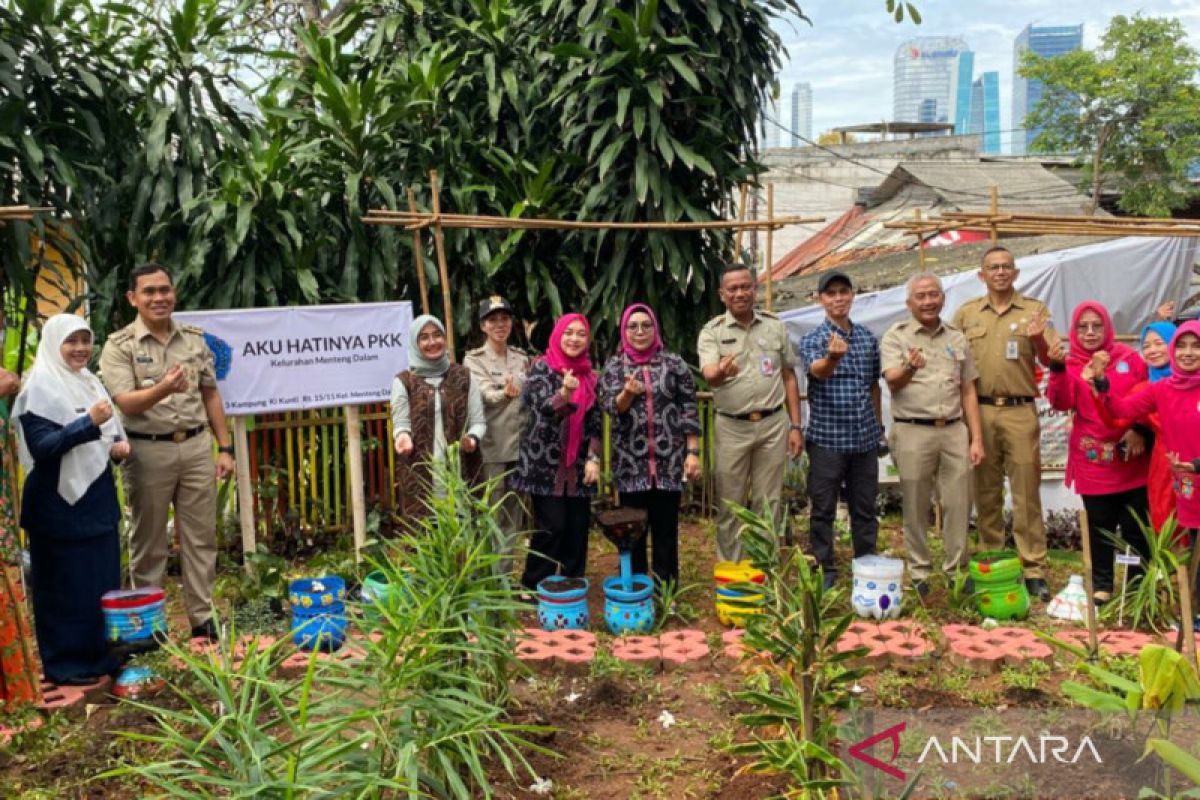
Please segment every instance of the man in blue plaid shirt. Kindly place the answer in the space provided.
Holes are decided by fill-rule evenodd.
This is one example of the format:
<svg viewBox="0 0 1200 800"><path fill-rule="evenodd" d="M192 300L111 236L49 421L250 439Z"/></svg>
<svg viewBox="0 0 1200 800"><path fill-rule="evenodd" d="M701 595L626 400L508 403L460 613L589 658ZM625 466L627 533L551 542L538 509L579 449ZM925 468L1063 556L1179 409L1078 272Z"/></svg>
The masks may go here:
<svg viewBox="0 0 1200 800"><path fill-rule="evenodd" d="M810 529L813 555L823 569L825 587L832 586L836 577L833 522L840 493L845 490L850 515L854 557L874 554L878 529L875 506L878 483L878 452L883 434L881 419L881 359L878 341L867 328L852 322L849 316L855 292L848 275L835 271L824 274L818 284L819 300L827 315L821 325L801 338L800 353L808 378L809 421L805 435L809 464Z"/></svg>

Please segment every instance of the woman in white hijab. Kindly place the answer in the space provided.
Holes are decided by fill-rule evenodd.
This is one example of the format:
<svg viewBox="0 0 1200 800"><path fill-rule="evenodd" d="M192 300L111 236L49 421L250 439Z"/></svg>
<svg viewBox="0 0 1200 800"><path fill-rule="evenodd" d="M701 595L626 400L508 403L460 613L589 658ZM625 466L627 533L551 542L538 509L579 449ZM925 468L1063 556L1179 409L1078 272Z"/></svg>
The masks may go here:
<svg viewBox="0 0 1200 800"><path fill-rule="evenodd" d="M69 313L51 317L43 327L35 362L16 401L12 415L18 422L18 453L26 473L20 523L27 533L32 567L31 593L39 651L46 680L61 685L84 685L114 671L119 665L107 646L100 600L103 593L120 587L119 511L111 461L126 458L130 449L103 385L87 368L93 349L93 335L85 320Z"/></svg>

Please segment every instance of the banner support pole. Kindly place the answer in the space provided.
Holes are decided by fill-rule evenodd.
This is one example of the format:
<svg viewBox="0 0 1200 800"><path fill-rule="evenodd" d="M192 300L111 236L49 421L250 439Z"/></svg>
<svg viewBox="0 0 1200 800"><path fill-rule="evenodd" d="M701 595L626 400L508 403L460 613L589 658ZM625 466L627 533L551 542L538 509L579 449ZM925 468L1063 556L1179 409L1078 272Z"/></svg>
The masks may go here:
<svg viewBox="0 0 1200 800"><path fill-rule="evenodd" d="M247 422L245 416L233 416L232 421L235 451L235 475L238 504L239 522L241 533L243 554L251 554L256 552L256 528L252 479L250 465ZM244 558L244 568L248 573L253 568L250 560Z"/></svg>
<svg viewBox="0 0 1200 800"><path fill-rule="evenodd" d="M353 538L356 561L361 563L366 531L366 518L363 467L363 456L360 419L360 413L357 405L348 405L344 407L347 429L347 458L349 470Z"/></svg>

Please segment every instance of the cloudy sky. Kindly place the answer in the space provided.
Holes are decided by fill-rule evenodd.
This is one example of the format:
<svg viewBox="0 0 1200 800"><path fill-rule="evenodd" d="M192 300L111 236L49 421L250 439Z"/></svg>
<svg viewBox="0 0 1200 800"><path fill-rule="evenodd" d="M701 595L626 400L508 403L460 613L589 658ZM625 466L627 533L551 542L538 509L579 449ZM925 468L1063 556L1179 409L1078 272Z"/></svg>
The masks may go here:
<svg viewBox="0 0 1200 800"><path fill-rule="evenodd" d="M923 24L895 23L885 11L885 0L801 0L801 5L812 24L794 20L777 25L790 56L781 73L781 121L790 125L792 86L799 81L811 82L813 90L814 135L835 126L879 121L892 118L893 57L899 43L915 36L960 35L975 52L975 73L994 70L1000 72L1001 120L1004 131L1011 128L1011 89L1013 66L1013 41L1025 25L1084 25L1084 47L1095 47L1111 16L1141 11L1147 15L1179 17L1195 46L1200 48L1200 0L1145 0L1133 3L1123 0L914 0L923 17ZM1012 134L1003 134L1005 150Z"/></svg>

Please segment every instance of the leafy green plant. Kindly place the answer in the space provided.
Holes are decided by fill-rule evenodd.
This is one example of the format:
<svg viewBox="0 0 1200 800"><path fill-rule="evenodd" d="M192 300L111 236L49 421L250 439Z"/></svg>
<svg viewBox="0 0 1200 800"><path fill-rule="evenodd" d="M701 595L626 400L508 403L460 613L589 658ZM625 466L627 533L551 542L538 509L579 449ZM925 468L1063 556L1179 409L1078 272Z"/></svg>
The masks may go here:
<svg viewBox="0 0 1200 800"><path fill-rule="evenodd" d="M1043 661L1032 659L1019 666L1004 666L1001 673L1003 683L1008 687L1026 691L1040 690L1045 679L1052 671L1051 667Z"/></svg>
<svg viewBox="0 0 1200 800"><path fill-rule="evenodd" d="M431 516L416 521L395 541L400 555L382 558L373 566L385 572L391 585L406 587L381 606L377 640L357 640L362 659L310 659L301 678L280 676L280 664L292 651L286 640L266 646L251 646L239 665L227 645L214 656L195 655L169 643L166 651L185 665L186 676L169 687L180 703L133 704L156 719L157 732L121 734L153 745L139 752L138 760L105 774L136 776L154 790L173 797L290 797L313 796L473 798L492 795L488 768L533 776L524 752L546 752L527 737L545 729L509 723L504 712L509 680L518 665L513 654L515 600L506 582L494 574L491 538L497 523L493 507L482 502L459 476L456 447L447 464L435 465L436 478L447 495L431 498Z"/></svg>
<svg viewBox="0 0 1200 800"><path fill-rule="evenodd" d="M669 620L674 618L685 624L695 620L698 615L695 609L684 598L696 590L702 588L702 584L698 583L682 585L676 579L655 583L655 599L657 610L655 621L654 632L658 632L664 629Z"/></svg>
<svg viewBox="0 0 1200 800"><path fill-rule="evenodd" d="M793 794L813 796L855 785L854 775L836 753L837 732L835 713L855 705L850 688L867 670L848 665L862 650L838 653L835 645L854 619L851 614L835 609L840 593L824 590L821 572L798 548L780 549L781 525L772 515L765 517L739 506L734 510L742 526L742 540L751 560L767 577L762 585L737 584L732 588L761 594L761 600L742 604L760 613L747 614L743 645L756 655L757 676L735 699L752 705L755 710L739 715L739 722L755 731L752 740L733 744L728 752L751 758L744 771L786 774Z"/></svg>
<svg viewBox="0 0 1200 800"><path fill-rule="evenodd" d="M1135 514L1135 517L1148 546L1147 553L1141 555L1141 573L1131 580L1123 605L1119 602L1108 603L1101 609L1101 618L1107 621L1115 620L1119 614L1127 615L1132 627L1145 627L1157 632L1165 632L1175 620L1179 603L1176 579L1178 567L1187 561L1187 551L1175 542L1179 526L1173 513L1159 530L1155 530L1149 521ZM1128 550L1137 553L1120 535L1104 531L1103 535L1107 536L1119 550Z"/></svg>

